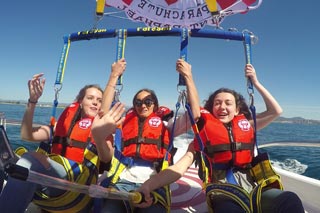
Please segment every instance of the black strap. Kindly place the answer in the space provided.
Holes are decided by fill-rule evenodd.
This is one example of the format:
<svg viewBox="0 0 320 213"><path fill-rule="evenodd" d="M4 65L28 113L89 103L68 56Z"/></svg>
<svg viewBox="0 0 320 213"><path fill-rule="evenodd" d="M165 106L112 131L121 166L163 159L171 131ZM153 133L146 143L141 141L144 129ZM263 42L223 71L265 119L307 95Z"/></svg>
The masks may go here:
<svg viewBox="0 0 320 213"><path fill-rule="evenodd" d="M158 148L163 147L164 149L168 149L169 145L168 144L162 143L162 142L161 138L154 139L146 138L140 138L139 140L139 137L134 137L136 138L132 138L125 141L123 141L123 147L124 147L134 144L153 144L158 146Z"/></svg>
<svg viewBox="0 0 320 213"><path fill-rule="evenodd" d="M252 143L236 142L232 142L228 144L224 144L212 145L208 144L211 142L207 142L206 149L206 150L209 155L214 153L219 152L229 151L234 152L242 150L253 150L254 146L254 144Z"/></svg>
<svg viewBox="0 0 320 213"><path fill-rule="evenodd" d="M70 147L74 147L82 149L84 149L86 148L88 144L91 139L92 138L88 137L87 142L84 142L75 140L71 140L71 139L67 137L55 136L53 140L53 144L60 144L62 145L62 149L60 154L63 156L65 156L66 150L68 146Z"/></svg>

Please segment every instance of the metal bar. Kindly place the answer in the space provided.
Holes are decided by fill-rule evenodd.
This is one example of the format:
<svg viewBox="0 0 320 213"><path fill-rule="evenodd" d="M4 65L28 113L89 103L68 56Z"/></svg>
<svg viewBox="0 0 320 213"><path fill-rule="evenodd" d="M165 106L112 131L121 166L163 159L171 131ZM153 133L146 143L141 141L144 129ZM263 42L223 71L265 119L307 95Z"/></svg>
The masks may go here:
<svg viewBox="0 0 320 213"><path fill-rule="evenodd" d="M139 36L146 37L151 36L149 37L155 36L153 37L160 36L173 36L180 37L183 29L177 28L142 27L132 28L127 29L127 37L134 37ZM198 30L189 30L189 36L193 37L212 38L220 39L237 40L242 41L244 40L244 36L242 32L228 31L217 29L210 30L204 29ZM70 41L90 40L93 39L109 38L116 37L118 33L118 29L94 29L92 30L82 31L70 34L69 37Z"/></svg>

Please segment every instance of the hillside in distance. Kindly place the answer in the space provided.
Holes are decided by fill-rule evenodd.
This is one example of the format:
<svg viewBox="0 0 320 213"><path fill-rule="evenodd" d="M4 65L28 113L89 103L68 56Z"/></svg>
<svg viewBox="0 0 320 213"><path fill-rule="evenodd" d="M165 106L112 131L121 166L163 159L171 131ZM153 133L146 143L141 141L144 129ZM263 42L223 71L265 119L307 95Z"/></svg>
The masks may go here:
<svg viewBox="0 0 320 213"><path fill-rule="evenodd" d="M320 126L320 120L304 119L306 118L298 117L287 118L285 117L281 117L277 118L274 122L281 123L293 123L310 124L319 124Z"/></svg>
<svg viewBox="0 0 320 213"><path fill-rule="evenodd" d="M320 120L304 119L306 118L300 117L291 117L293 118L281 117L281 116L274 121L274 122L279 123L292 123L311 124L319 124L320 126ZM23 105L21 104L26 104L26 101L16 100L1 100L0 98L0 104L18 104ZM38 103L38 106L43 107L52 107L52 103ZM63 103L59 103L58 107L61 108L68 106L68 104ZM180 109L179 114L183 112L183 110L181 110Z"/></svg>

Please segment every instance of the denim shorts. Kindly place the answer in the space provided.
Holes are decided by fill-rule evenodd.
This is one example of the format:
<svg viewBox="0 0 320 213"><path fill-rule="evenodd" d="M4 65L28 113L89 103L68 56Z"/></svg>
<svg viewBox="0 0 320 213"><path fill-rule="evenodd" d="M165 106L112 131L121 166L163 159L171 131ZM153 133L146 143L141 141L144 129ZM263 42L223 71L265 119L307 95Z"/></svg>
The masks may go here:
<svg viewBox="0 0 320 213"><path fill-rule="evenodd" d="M103 204L102 211L100 212L104 213L125 212L131 213L131 207L129 203L122 200L106 199L105 199ZM134 191L140 187L142 183L135 183L121 179L114 185L110 186L111 187L118 189L116 190L127 192ZM166 212L166 208L160 204L159 203L146 208L135 208L134 212L137 213L164 213Z"/></svg>

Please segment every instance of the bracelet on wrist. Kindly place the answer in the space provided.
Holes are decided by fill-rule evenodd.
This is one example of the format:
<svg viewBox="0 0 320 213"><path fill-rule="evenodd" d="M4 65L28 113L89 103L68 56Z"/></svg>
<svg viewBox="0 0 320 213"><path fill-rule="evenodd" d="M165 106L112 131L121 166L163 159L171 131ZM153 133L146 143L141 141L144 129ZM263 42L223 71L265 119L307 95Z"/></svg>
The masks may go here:
<svg viewBox="0 0 320 213"><path fill-rule="evenodd" d="M29 99L28 98L28 103L35 104L39 103L37 102L39 101L33 101Z"/></svg>

